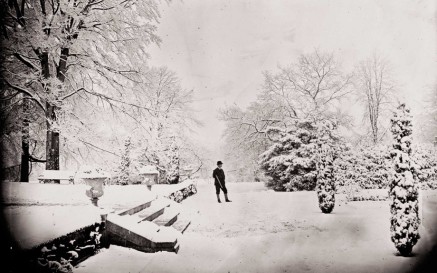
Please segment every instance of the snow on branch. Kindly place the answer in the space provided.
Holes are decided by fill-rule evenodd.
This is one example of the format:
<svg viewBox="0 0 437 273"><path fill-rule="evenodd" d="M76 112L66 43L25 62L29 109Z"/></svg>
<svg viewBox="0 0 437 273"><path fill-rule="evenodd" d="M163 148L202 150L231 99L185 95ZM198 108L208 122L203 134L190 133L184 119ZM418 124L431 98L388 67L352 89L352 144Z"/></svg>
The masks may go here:
<svg viewBox="0 0 437 273"><path fill-rule="evenodd" d="M11 83L5 79L2 80L9 86L15 90L26 95L30 97L30 99L31 99L37 103L40 108L44 111L46 111L46 110L41 101L31 92L26 89L19 86L17 86Z"/></svg>

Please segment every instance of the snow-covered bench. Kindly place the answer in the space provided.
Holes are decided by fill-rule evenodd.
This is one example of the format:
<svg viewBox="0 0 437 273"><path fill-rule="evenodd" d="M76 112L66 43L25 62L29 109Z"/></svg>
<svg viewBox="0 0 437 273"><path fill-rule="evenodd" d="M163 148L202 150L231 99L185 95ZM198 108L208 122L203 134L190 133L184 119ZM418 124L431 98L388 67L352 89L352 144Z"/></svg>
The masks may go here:
<svg viewBox="0 0 437 273"><path fill-rule="evenodd" d="M38 177L39 182L42 183L43 183L48 180L68 180L68 184L69 183L73 184L74 182L75 172L71 171L51 170L44 170Z"/></svg>
<svg viewBox="0 0 437 273"><path fill-rule="evenodd" d="M158 184L152 185L151 190L152 192L157 194L159 196L167 197L177 202L181 202L184 199L190 195L197 193L197 189L195 183L191 180L187 180L178 184Z"/></svg>

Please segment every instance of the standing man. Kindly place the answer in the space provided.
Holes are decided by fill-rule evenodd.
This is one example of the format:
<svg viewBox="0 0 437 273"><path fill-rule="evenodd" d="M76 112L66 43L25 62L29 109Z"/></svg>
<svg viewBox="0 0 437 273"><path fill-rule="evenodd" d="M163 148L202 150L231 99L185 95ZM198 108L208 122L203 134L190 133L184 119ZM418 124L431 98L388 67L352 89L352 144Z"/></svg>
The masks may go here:
<svg viewBox="0 0 437 273"><path fill-rule="evenodd" d="M215 179L215 183L214 183L216 190L217 199L219 203L221 203L220 196L220 189L222 190L225 196L225 201L228 202L232 202L232 201L228 199L227 193L227 189L225 185L225 176L224 172L222 168L223 163L220 161L217 162L217 167L213 172L213 178Z"/></svg>

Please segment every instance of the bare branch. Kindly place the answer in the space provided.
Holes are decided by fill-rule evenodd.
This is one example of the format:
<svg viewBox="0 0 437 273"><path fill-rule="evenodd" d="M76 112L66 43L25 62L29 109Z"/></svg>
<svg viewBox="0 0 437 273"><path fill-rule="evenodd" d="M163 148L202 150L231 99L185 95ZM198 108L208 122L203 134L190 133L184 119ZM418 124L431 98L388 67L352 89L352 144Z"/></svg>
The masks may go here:
<svg viewBox="0 0 437 273"><path fill-rule="evenodd" d="M15 90L26 95L30 97L30 99L31 99L37 103L40 108L44 111L46 111L45 107L43 105L39 99L31 92L27 90L24 88L14 85L10 83L5 79L2 80L9 86Z"/></svg>
<svg viewBox="0 0 437 273"><path fill-rule="evenodd" d="M79 139L79 141L98 150L103 151L110 154L114 155L118 157L121 157L121 155L115 153L99 147L82 139Z"/></svg>
<svg viewBox="0 0 437 273"><path fill-rule="evenodd" d="M36 71L40 71L41 70L38 66L33 63L28 59L20 54L16 52L12 54L14 55L14 56L23 63L30 68L36 70Z"/></svg>

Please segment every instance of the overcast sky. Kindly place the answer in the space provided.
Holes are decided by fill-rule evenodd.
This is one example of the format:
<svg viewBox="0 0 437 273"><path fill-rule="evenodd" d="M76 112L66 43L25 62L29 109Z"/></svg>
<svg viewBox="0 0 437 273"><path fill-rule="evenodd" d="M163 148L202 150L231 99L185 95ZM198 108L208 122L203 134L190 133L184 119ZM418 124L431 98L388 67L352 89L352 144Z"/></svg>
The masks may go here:
<svg viewBox="0 0 437 273"><path fill-rule="evenodd" d="M350 69L361 60L378 52L391 61L400 87L398 91L405 95L409 101L418 101L422 93L433 85L436 78L436 5L434 0L383 0L362 1L336 0L271 0L257 1L231 0L227 1L209 0L174 1L169 5L162 3L162 16L158 33L163 41L160 48L154 46L150 49L152 65L164 65L175 71L181 79L185 89L194 89L197 117L206 124L199 132L199 141L214 150L218 149L224 125L217 120L217 110L226 105L237 104L243 107L255 100L263 80L262 72L266 70L274 70L278 64L286 65L294 62L299 54L312 51L316 48L322 51L334 52L341 61L345 70Z"/></svg>

